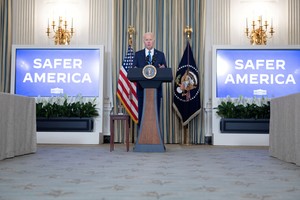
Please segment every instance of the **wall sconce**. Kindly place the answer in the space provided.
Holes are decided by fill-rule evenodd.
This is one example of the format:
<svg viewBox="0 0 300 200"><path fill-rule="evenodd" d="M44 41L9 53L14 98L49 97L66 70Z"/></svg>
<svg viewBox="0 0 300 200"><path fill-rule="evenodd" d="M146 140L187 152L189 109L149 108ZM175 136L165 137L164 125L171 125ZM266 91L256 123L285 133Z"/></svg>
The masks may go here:
<svg viewBox="0 0 300 200"><path fill-rule="evenodd" d="M264 21L264 25L263 26L262 16L259 16L258 20L257 21L258 23L256 24L254 20L252 22L251 27L252 25L252 30L250 31L248 27L248 20L246 17L246 25L245 32L248 39L250 39L250 44L253 45L265 45L267 44L267 40L269 37L269 39L273 37L273 35L275 32L273 28L273 19L271 19L271 23L270 30L269 32L270 36L268 36L268 27L269 25L267 20Z"/></svg>
<svg viewBox="0 0 300 200"><path fill-rule="evenodd" d="M57 28L56 27L55 21L53 19L51 26L52 26L52 30L54 34L55 35L51 37L55 39L54 40L55 45L69 45L72 37L75 32L74 33L73 23L73 19L72 17L71 27L69 31L68 28L68 23L66 19L64 22L61 16L59 18L59 22ZM48 18L48 25L46 33L47 33L48 38L50 38L50 32L51 34L49 20Z"/></svg>

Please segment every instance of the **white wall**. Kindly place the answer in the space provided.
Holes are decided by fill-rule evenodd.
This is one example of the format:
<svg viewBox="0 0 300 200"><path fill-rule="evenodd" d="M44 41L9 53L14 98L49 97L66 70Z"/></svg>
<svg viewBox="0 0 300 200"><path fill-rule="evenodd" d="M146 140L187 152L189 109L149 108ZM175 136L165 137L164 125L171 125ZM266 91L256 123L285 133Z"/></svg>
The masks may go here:
<svg viewBox="0 0 300 200"><path fill-rule="evenodd" d="M70 17L73 17L75 29L75 35L71 42L72 45L93 44L97 45L101 44L105 46L105 58L104 63L105 69L105 78L104 101L105 112L109 113L112 100L111 73L111 64L112 58L111 54L112 44L112 28L113 24L112 19L112 0L27 0L25 1L13 0L13 44L33 44L40 45L47 44L51 45L52 41L47 38L45 32L47 25L49 16L54 9L58 12L54 12L56 16L65 13ZM289 24L295 25L299 25L299 19L296 18L299 14L288 13L289 3L294 2L293 6L298 0L206 0L206 24L205 57L204 104L206 128L205 131L206 136L212 136L212 101L212 45L249 45L249 41L246 38L243 32L245 27L245 18L253 13L265 13L269 17L273 17L273 22L275 31L274 38L268 41L268 45L288 45L288 39L293 34L296 39L290 41L297 41L299 33L299 27L291 30L298 30L298 32L289 32ZM109 134L109 126L108 118L104 118L104 135ZM295 8L293 12L299 12L299 9ZM32 5L36 10L30 11Z"/></svg>
<svg viewBox="0 0 300 200"><path fill-rule="evenodd" d="M288 29L289 20L288 13L288 0L207 0L206 26L205 57L205 83L204 106L205 114L206 130L205 132L206 136L213 136L214 144L219 145L268 145L268 135L263 135L231 134L220 134L219 127L219 119L213 108L217 106L217 101L213 92L215 87L213 76L215 72L213 72L214 64L212 60L213 56L212 49L213 45L233 45L239 47L244 47L250 45L248 40L244 34L246 17L258 16L261 15L266 16L267 19L273 18L273 22L275 33L272 39L268 40L267 45L274 46L288 45L289 34Z"/></svg>
<svg viewBox="0 0 300 200"><path fill-rule="evenodd" d="M50 22L50 30L52 31L51 23L54 19L57 26L58 20L60 16L67 20L69 24L69 29L73 18L73 25L75 29L75 33L71 40L71 45L88 45L88 40L87 40L89 32L88 33L89 27L89 1L85 0L69 0L65 1L59 0L35 0L35 16L40 16L35 18L35 44L40 45L54 45L53 39L46 37L46 31L48 24L48 19ZM51 35L53 38L53 31Z"/></svg>
<svg viewBox="0 0 300 200"><path fill-rule="evenodd" d="M257 24L258 17L262 15L263 21L267 20L270 26L272 18L275 32L274 37L268 40L267 45L287 45L288 43L288 7L288 0L231 0L230 4L230 27L231 45L246 45L250 44L248 39L245 34L246 18L248 18L248 26L252 31L251 22L254 20Z"/></svg>
<svg viewBox="0 0 300 200"><path fill-rule="evenodd" d="M48 25L48 21L56 20L56 24L57 24L59 16L65 17L70 24L73 17L73 22L75 33L71 41L71 46L104 45L104 72L103 79L104 84L102 100L104 105L102 109L104 114L99 118L96 119L96 126L101 128L102 132L101 135L110 135L109 124L109 115L113 101L112 94L112 82L111 78L112 60L111 56L112 42L112 7L112 0L37 0L26 0L22 1L16 0L12 0L13 10L13 44L18 45L54 46L54 42L52 38L47 38L46 29ZM81 141L89 143L99 143L99 136L83 133L85 134L84 138L76 138L70 139L68 135L67 137L71 141ZM44 143L53 142L52 135L47 139L47 134L40 134L40 138L38 134L38 142ZM65 139L63 137L61 142L65 143ZM97 127L96 132L100 129ZM102 126L98 126L100 122Z"/></svg>

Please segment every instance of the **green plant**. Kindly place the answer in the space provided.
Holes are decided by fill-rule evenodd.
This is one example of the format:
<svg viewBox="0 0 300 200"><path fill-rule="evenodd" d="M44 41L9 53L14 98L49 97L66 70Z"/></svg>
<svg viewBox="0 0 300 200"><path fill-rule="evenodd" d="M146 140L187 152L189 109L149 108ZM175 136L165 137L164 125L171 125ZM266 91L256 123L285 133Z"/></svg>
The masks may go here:
<svg viewBox="0 0 300 200"><path fill-rule="evenodd" d="M216 113L222 118L251 119L269 119L270 117L270 101L265 99L261 99L258 103L257 99L253 99L249 102L245 102L248 100L241 97L235 101L229 98L225 99L224 98L221 102L215 109L217 109Z"/></svg>
<svg viewBox="0 0 300 200"><path fill-rule="evenodd" d="M79 94L76 98L69 97L65 95L66 96L62 96L47 98L38 98L36 104L36 117L52 118L55 117L77 117L81 118L86 117L94 117L99 116L98 109L97 111L96 97L91 100L84 100Z"/></svg>

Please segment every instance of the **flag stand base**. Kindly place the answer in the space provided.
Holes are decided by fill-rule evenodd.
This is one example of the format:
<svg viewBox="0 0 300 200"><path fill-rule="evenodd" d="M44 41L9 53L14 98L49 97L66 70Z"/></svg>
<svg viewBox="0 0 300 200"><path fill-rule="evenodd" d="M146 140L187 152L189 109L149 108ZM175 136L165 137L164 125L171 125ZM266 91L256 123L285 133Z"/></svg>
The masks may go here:
<svg viewBox="0 0 300 200"><path fill-rule="evenodd" d="M184 129L184 131L183 136L184 134L183 143L185 145L190 145L189 135L188 126L189 125L183 127Z"/></svg>

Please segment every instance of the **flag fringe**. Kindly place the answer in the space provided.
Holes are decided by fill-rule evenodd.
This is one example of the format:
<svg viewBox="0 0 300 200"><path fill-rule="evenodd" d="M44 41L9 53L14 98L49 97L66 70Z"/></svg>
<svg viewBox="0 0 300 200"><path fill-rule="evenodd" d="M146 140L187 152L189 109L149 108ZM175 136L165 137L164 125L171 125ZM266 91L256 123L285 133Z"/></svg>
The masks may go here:
<svg viewBox="0 0 300 200"><path fill-rule="evenodd" d="M201 110L201 108L199 109L194 113L184 122L183 121L181 114L178 109L176 105L175 104L174 102L172 105L177 115L180 119L180 122L181 120L183 126L189 125L187 124L195 117L200 114Z"/></svg>

